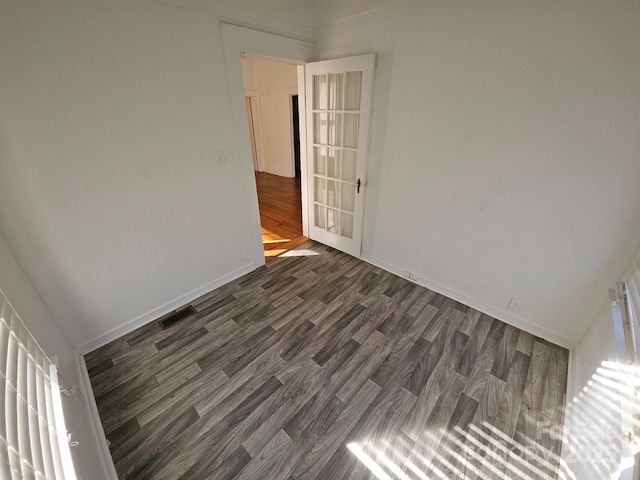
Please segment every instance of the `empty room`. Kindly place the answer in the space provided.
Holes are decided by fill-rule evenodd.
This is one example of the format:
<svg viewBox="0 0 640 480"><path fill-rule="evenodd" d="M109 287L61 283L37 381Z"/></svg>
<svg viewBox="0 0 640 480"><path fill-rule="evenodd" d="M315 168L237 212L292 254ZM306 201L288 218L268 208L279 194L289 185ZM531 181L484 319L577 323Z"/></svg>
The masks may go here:
<svg viewBox="0 0 640 480"><path fill-rule="evenodd" d="M0 2L0 376L0 478L57 480L390 479L394 480L469 479L578 480L633 479L640 475L640 100L640 3L636 0L587 1L439 0L9 0Z"/></svg>

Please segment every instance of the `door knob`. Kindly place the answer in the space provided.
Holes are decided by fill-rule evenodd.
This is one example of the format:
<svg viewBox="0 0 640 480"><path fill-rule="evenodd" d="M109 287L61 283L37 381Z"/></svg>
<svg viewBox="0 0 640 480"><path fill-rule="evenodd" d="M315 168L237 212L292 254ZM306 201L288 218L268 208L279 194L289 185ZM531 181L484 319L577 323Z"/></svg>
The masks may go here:
<svg viewBox="0 0 640 480"><path fill-rule="evenodd" d="M358 195L360 190L361 185L361 181L359 177L355 183L356 188Z"/></svg>

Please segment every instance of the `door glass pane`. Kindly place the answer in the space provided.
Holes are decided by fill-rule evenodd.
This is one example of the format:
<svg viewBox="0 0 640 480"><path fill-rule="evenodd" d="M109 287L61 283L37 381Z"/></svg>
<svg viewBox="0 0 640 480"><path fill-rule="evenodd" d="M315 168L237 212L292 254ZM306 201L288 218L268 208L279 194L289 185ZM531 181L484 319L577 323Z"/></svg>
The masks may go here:
<svg viewBox="0 0 640 480"><path fill-rule="evenodd" d="M339 182L334 181L330 180L327 180L327 197L326 204L335 207L339 208Z"/></svg>
<svg viewBox="0 0 640 480"><path fill-rule="evenodd" d="M351 182L355 182L356 178L357 166L357 152L349 150L343 150L342 155L342 179Z"/></svg>
<svg viewBox="0 0 640 480"><path fill-rule="evenodd" d="M315 226L320 228L325 229L326 225L326 211L325 207L315 204L314 205L314 220Z"/></svg>
<svg viewBox="0 0 640 480"><path fill-rule="evenodd" d="M342 130L342 114L332 113L328 115L328 144L334 146L341 146ZM328 114L322 114L326 116Z"/></svg>
<svg viewBox="0 0 640 480"><path fill-rule="evenodd" d="M315 144L327 145L327 113L314 113L314 138L313 140Z"/></svg>
<svg viewBox="0 0 640 480"><path fill-rule="evenodd" d="M331 209L327 209L327 221L326 230L333 233L338 233L338 225L339 211Z"/></svg>
<svg viewBox="0 0 640 480"><path fill-rule="evenodd" d="M358 146L359 122L359 114L348 113L344 115L345 125L344 142L344 146L348 147L357 148Z"/></svg>
<svg viewBox="0 0 640 480"><path fill-rule="evenodd" d="M315 176L314 179L314 201L325 204L325 196L326 182L324 178L319 177Z"/></svg>
<svg viewBox="0 0 640 480"><path fill-rule="evenodd" d="M362 71L357 71L355 72L346 72L345 93L345 110L360 110L361 85L362 83Z"/></svg>
<svg viewBox="0 0 640 480"><path fill-rule="evenodd" d="M340 179L340 158L341 154L340 150L336 149L328 149L327 166L327 175L330 177Z"/></svg>
<svg viewBox="0 0 640 480"><path fill-rule="evenodd" d="M342 72L337 74L329 74L329 104L328 108L332 110L342 110L343 98L343 76Z"/></svg>
<svg viewBox="0 0 640 480"><path fill-rule="evenodd" d="M342 198L341 209L350 212L354 212L355 202L356 190L354 185L349 183L342 183Z"/></svg>
<svg viewBox="0 0 640 480"><path fill-rule="evenodd" d="M326 148L322 147L314 147L314 174L325 175L326 173Z"/></svg>
<svg viewBox="0 0 640 480"><path fill-rule="evenodd" d="M350 238L354 237L353 236L353 232L354 216L347 213L341 212L340 227L340 235Z"/></svg>
<svg viewBox="0 0 640 480"><path fill-rule="evenodd" d="M313 101L313 109L327 109L327 79L326 75L313 75L313 90L314 94Z"/></svg>

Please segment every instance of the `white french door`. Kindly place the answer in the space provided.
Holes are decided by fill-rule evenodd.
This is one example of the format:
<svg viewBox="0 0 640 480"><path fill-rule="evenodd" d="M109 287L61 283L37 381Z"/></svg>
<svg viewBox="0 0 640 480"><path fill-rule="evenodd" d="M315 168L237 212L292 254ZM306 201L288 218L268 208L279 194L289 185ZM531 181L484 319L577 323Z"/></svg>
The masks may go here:
<svg viewBox="0 0 640 480"><path fill-rule="evenodd" d="M306 81L307 151L307 190L309 213L309 232L310 238L355 256L359 256L361 248L369 130L373 75L375 56L372 54L305 64Z"/></svg>

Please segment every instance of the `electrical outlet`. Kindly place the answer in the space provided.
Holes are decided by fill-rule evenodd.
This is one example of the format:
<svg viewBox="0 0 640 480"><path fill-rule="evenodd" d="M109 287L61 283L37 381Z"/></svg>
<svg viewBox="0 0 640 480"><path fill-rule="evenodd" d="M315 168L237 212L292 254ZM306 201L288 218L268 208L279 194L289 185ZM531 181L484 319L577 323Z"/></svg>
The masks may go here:
<svg viewBox="0 0 640 480"><path fill-rule="evenodd" d="M403 276L408 279L415 281L417 280L417 275L414 273L406 270L403 272Z"/></svg>
<svg viewBox="0 0 640 480"><path fill-rule="evenodd" d="M515 298L511 298L511 299L508 305L508 310L515 312L519 311L522 305L522 300Z"/></svg>

